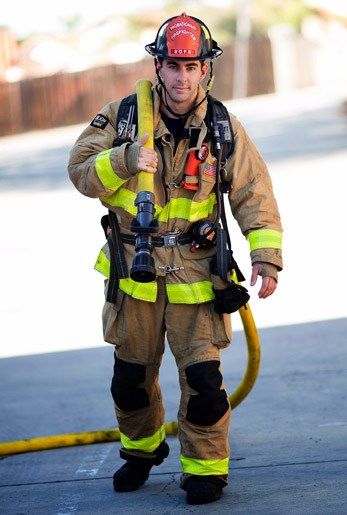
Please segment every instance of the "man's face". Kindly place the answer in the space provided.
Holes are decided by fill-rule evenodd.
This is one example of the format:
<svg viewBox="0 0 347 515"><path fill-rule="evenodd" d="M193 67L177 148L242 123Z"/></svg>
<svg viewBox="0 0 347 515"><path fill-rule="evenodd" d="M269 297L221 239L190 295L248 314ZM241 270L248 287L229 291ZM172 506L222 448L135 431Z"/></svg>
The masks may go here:
<svg viewBox="0 0 347 515"><path fill-rule="evenodd" d="M199 61L195 60L189 61L167 59L160 63L158 63L158 68L159 74L165 85L168 96L172 103L184 107L191 107L195 101L199 84L206 76L208 68L207 64L203 64Z"/></svg>

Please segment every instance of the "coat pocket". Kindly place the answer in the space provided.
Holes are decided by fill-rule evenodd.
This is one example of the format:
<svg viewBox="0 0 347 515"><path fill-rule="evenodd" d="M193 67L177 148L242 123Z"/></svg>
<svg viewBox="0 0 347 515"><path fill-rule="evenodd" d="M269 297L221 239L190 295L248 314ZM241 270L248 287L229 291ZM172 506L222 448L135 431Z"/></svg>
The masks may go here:
<svg viewBox="0 0 347 515"><path fill-rule="evenodd" d="M203 161L199 167L200 188L202 188L204 182L215 184L216 180L216 168L217 162L216 158L211 155L209 155L204 162Z"/></svg>
<svg viewBox="0 0 347 515"><path fill-rule="evenodd" d="M193 198L193 201L198 202L206 201L213 194L216 182L216 159L212 156L208 156L208 158L199 165L199 188L196 192Z"/></svg>

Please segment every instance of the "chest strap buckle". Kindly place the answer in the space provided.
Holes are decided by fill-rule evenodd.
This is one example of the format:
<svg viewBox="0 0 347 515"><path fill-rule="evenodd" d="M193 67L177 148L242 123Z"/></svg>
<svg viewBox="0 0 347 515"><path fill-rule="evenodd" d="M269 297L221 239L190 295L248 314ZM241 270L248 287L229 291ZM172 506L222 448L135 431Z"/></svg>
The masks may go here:
<svg viewBox="0 0 347 515"><path fill-rule="evenodd" d="M178 242L178 234L177 232L173 232L171 233L167 233L162 236L164 244L164 247L172 247L177 246Z"/></svg>
<svg viewBox="0 0 347 515"><path fill-rule="evenodd" d="M170 182L165 184L168 189L171 190L180 189L181 187L181 185L176 183L177 182Z"/></svg>

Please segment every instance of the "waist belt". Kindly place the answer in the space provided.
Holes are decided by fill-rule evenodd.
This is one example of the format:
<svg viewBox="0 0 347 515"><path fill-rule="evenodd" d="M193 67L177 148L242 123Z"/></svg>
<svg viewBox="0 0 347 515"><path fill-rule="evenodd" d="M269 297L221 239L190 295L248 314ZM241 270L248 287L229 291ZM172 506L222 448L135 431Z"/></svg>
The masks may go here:
<svg viewBox="0 0 347 515"><path fill-rule="evenodd" d="M165 235L156 237L152 236L151 242L154 247L173 247L179 245L191 244L192 240L191 235L188 233L177 234L179 233L171 232L173 233L166 233ZM135 245L135 235L131 235L121 234L121 238L122 242L128 244Z"/></svg>

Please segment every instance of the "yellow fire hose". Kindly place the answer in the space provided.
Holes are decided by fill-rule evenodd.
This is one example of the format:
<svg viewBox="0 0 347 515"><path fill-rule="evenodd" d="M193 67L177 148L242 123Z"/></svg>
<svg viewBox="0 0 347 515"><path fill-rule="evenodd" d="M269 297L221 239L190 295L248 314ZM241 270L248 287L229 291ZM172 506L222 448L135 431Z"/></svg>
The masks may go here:
<svg viewBox="0 0 347 515"><path fill-rule="evenodd" d="M138 139L140 139L147 134L149 137L144 146L148 148L153 148L154 144L154 130L153 111L152 88L152 84L150 80L141 79L136 82L136 88L138 107L138 113L141 114L138 118ZM154 193L154 174L146 172L139 172L138 177L138 191L148 191Z"/></svg>
<svg viewBox="0 0 347 515"><path fill-rule="evenodd" d="M120 432L118 428L102 430L47 436L0 443L0 456L57 448L115 441L120 441ZM239 385L229 398L230 408L234 409L242 402L252 389L258 374L260 363L260 340L250 308L247 304L239 310L247 342L248 358L247 368ZM145 80L140 80L136 84L141 115L139 119L139 138L146 134L150 136L146 144L149 148L153 148L153 111L151 90L152 82ZM140 171L138 191L153 191L153 174ZM177 421L165 423L165 430L167 435L178 435L178 425Z"/></svg>

